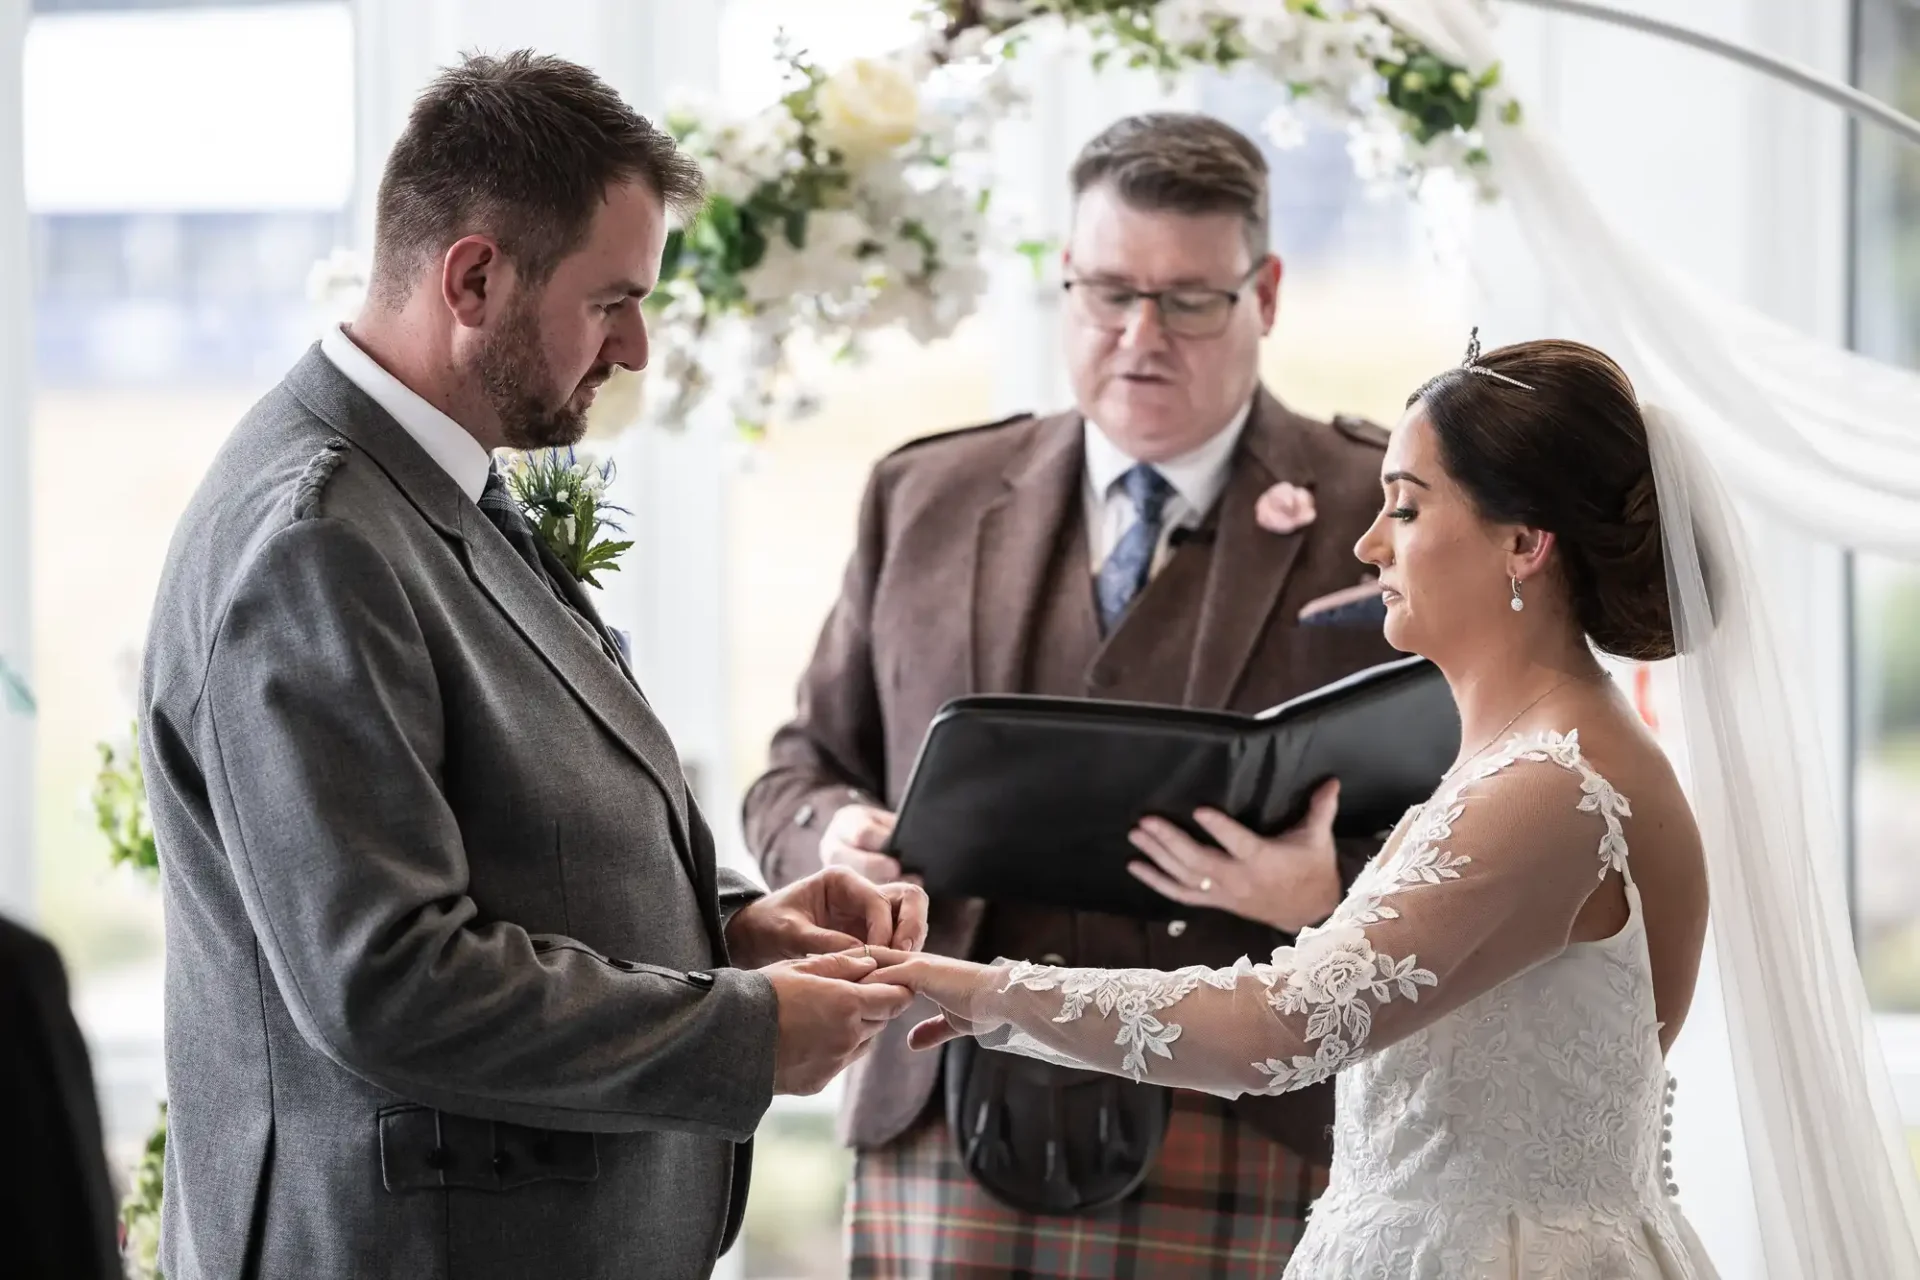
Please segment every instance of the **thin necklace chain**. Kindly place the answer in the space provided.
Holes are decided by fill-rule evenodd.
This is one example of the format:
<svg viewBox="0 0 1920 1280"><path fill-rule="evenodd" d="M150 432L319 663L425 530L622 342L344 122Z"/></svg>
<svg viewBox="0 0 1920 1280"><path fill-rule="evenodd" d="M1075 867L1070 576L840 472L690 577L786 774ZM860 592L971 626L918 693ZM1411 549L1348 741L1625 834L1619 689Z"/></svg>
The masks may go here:
<svg viewBox="0 0 1920 1280"><path fill-rule="evenodd" d="M1594 675L1585 676L1575 675L1566 677L1525 705L1487 739L1472 755L1465 757L1442 775L1442 782L1449 780L1464 767L1476 760L1490 748L1523 716L1553 693L1576 681L1610 678L1604 670Z"/></svg>

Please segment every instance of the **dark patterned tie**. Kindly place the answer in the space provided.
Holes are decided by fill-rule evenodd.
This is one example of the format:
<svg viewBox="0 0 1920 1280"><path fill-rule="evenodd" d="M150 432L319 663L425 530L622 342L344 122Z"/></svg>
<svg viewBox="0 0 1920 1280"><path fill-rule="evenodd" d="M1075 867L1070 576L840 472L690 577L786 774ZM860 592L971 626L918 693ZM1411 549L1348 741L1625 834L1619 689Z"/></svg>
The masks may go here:
<svg viewBox="0 0 1920 1280"><path fill-rule="evenodd" d="M497 471L491 471L477 503L482 512L533 570L543 583L548 580L531 527Z"/></svg>
<svg viewBox="0 0 1920 1280"><path fill-rule="evenodd" d="M1150 577L1152 563L1161 532L1164 509L1175 490L1153 466L1141 462L1128 470L1119 480L1137 515L1100 568L1095 581L1097 607L1103 636L1111 632Z"/></svg>
<svg viewBox="0 0 1920 1280"><path fill-rule="evenodd" d="M613 641L592 624L567 598L544 564L532 528L496 470L489 475L478 502L479 509L501 533L570 616L618 667L622 665Z"/></svg>

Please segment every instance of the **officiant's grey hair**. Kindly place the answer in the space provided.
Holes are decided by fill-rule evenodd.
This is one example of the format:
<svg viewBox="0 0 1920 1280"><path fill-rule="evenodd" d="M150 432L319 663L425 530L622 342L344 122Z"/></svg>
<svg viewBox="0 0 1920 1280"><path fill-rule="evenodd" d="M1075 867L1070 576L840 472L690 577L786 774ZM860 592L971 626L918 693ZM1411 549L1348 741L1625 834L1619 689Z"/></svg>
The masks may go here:
<svg viewBox="0 0 1920 1280"><path fill-rule="evenodd" d="M704 199L698 163L678 150L672 136L637 113L595 73L571 61L523 50L496 56L471 55L437 75L416 101L403 132L388 157L378 193L371 290L375 303L393 307L404 301L422 267L466 234L491 235L528 284L542 284L561 260L583 242L595 211L611 185L645 181L674 212L690 216Z"/></svg>
<svg viewBox="0 0 1920 1280"><path fill-rule="evenodd" d="M1154 112L1123 117L1086 143L1071 170L1071 189L1076 200L1093 188L1106 186L1128 206L1141 211L1189 214L1234 214L1242 217L1251 258L1257 263L1270 252L1268 167L1260 148L1247 136L1223 121L1200 113Z"/></svg>

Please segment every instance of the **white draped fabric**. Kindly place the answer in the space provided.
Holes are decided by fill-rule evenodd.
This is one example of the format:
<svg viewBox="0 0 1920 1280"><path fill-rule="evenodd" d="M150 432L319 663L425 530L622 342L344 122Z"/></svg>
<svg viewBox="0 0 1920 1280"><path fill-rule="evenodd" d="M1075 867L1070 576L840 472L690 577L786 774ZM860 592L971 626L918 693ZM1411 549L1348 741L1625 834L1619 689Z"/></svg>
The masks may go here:
<svg viewBox="0 0 1920 1280"><path fill-rule="evenodd" d="M1768 1280L1889 1280L1920 1277L1920 1196L1847 929L1836 823L1809 720L1781 666L1725 488L1822 537L1856 547L1920 555L1920 377L1822 344L1713 295L1624 242L1581 188L1550 139L1526 124L1489 129L1495 178L1546 271L1589 338L1620 360L1653 410L1648 414L1678 638L1679 756L1708 853L1718 988L1764 1265ZM1472 69L1497 61L1494 32L1475 0L1370 0L1375 9Z"/></svg>
<svg viewBox="0 0 1920 1280"><path fill-rule="evenodd" d="M1579 320L1585 337L1623 363L1647 401L1666 405L1684 418L1740 498L1761 504L1781 518L1836 544L1920 557L1920 374L1887 366L1803 335L1711 293L1621 238L1588 195L1551 139L1524 121L1518 128L1492 124L1486 136L1496 183L1562 301ZM1444 55L1476 70L1500 61L1494 30L1476 0L1369 0L1370 6Z"/></svg>

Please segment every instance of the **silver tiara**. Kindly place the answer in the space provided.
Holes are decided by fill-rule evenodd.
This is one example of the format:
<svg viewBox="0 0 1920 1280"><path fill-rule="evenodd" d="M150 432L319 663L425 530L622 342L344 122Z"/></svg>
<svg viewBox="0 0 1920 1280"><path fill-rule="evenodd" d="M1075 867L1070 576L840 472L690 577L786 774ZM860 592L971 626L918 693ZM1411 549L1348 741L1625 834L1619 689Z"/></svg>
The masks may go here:
<svg viewBox="0 0 1920 1280"><path fill-rule="evenodd" d="M1488 368L1479 363L1481 351L1477 325L1472 330L1466 354L1461 366L1467 372L1497 380L1525 391L1532 392L1534 388L1513 378Z"/></svg>

